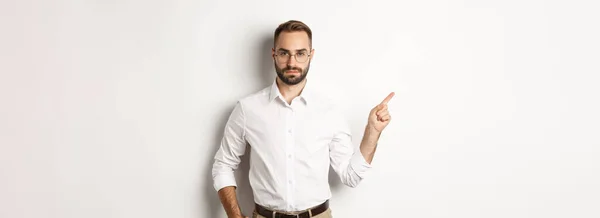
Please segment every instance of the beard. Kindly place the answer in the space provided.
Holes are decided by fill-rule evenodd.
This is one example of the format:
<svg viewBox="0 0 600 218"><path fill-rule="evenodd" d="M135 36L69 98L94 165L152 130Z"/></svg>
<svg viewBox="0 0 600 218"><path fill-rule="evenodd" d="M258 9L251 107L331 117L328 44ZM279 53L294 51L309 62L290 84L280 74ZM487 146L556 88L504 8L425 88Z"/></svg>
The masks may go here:
<svg viewBox="0 0 600 218"><path fill-rule="evenodd" d="M275 68L278 78L283 82L288 85L295 85L303 81L306 77L310 67L310 62L306 67L306 69L304 69L296 67L287 66L284 68L278 68L277 64L275 64ZM284 73L291 70L295 70L294 71L300 72L300 75L291 74L286 76Z"/></svg>

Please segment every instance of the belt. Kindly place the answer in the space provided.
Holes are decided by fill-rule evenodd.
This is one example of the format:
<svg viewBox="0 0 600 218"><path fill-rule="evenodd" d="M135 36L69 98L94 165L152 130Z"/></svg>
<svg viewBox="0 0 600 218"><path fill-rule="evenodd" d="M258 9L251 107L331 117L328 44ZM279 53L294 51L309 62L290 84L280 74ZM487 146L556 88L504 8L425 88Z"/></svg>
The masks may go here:
<svg viewBox="0 0 600 218"><path fill-rule="evenodd" d="M313 208L309 209L304 212L297 214L294 215L277 212L268 209L260 205L256 204L255 205L255 209L258 214L264 217L269 218L308 218L316 216L326 211L329 207L328 200L323 203Z"/></svg>

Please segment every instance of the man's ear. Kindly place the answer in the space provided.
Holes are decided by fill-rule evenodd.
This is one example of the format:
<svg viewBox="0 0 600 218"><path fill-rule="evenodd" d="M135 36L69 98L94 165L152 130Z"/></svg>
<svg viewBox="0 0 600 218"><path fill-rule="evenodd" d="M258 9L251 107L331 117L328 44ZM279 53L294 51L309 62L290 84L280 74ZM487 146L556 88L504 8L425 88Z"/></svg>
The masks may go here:
<svg viewBox="0 0 600 218"><path fill-rule="evenodd" d="M312 57L313 58L315 53L315 49L311 49L310 61L311 59L312 61Z"/></svg>
<svg viewBox="0 0 600 218"><path fill-rule="evenodd" d="M276 49L272 48L272 58L275 58L275 50Z"/></svg>

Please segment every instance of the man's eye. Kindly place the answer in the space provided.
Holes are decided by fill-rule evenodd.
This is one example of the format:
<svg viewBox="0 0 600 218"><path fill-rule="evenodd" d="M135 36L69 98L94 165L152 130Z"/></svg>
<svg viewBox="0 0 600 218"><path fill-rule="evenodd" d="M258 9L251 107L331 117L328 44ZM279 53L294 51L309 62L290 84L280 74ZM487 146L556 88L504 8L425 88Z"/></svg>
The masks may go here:
<svg viewBox="0 0 600 218"><path fill-rule="evenodd" d="M298 53L297 55L298 57L302 57L306 56L306 53Z"/></svg>
<svg viewBox="0 0 600 218"><path fill-rule="evenodd" d="M279 52L278 56L279 55L282 56L286 56L289 54L286 52Z"/></svg>

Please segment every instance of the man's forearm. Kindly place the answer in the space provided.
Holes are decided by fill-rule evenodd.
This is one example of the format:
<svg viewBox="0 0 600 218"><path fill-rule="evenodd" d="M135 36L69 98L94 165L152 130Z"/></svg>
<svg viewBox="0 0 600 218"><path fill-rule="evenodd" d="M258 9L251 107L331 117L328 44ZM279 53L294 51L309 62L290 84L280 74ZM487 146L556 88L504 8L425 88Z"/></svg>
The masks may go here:
<svg viewBox="0 0 600 218"><path fill-rule="evenodd" d="M365 159L370 165L372 162L377 145L377 143L381 134L382 133L378 131L371 127L367 125L360 145L360 151Z"/></svg>
<svg viewBox="0 0 600 218"><path fill-rule="evenodd" d="M236 194L236 187L234 186L229 186L221 189L218 192L219 197L228 217L231 218L244 217L241 212L237 199Z"/></svg>

